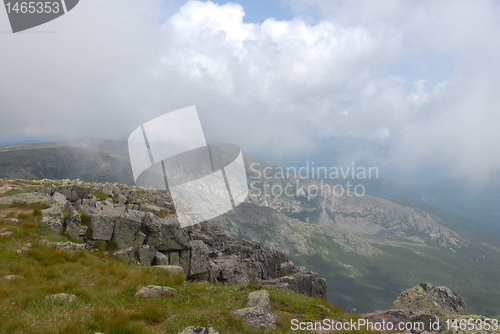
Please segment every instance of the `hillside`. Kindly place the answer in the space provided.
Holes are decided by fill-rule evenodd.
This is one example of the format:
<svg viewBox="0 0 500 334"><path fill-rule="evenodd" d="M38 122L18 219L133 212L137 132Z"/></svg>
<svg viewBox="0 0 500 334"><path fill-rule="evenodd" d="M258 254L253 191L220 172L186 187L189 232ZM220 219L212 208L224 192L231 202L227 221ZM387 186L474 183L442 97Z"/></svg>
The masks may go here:
<svg viewBox="0 0 500 334"><path fill-rule="evenodd" d="M208 222L209 226L217 223L225 231L237 239L253 239L282 250L298 265L305 265L326 279L329 285L328 294L329 301L340 305L345 309L355 308L362 312L389 308L395 295L409 286L425 281L448 286L464 297L472 311L488 315L500 314L498 301L500 288L497 278L500 274L500 248L479 242L457 233L453 228L463 221L442 211L437 213L413 204L396 203L383 198L366 195L361 197L351 196L346 193L342 196L314 196L314 187L321 188L321 184L316 181L305 179L296 180L280 177L265 178L263 174L257 175L251 164L257 163L261 169L267 168L268 175L274 175L278 167L247 156L245 160L251 193L246 202L227 214ZM86 142L25 145L0 148L1 177L15 173L18 162L20 171L30 170L32 178L48 177L62 178L70 174L86 181L94 181L102 177L113 183L131 176L125 142L96 140ZM418 198L387 181L380 189L380 196L394 190L392 198L402 194L412 201L419 202ZM275 197L270 191L275 185L292 192L292 196L281 194ZM89 164L79 159L87 159L93 162L99 172L95 176L88 174ZM57 168L51 167L49 175L40 166L50 166L51 162L58 161ZM264 183L268 187L265 195ZM19 160L9 160L11 156Z"/></svg>
<svg viewBox="0 0 500 334"><path fill-rule="evenodd" d="M178 333L188 326L212 326L222 333L259 333L265 331L252 328L230 312L245 308L248 294L266 289L273 304L269 308L276 317L275 332L292 333L290 325L292 319L305 320L331 318L341 321L356 318L327 303L323 298L313 298L264 283L216 284L217 280L229 280L229 270L223 268L224 276L213 276L214 282L208 282L200 276L203 256L200 249L195 250L195 245L213 243L208 238L220 239L220 243L239 253L255 248L248 256L265 256L260 266L247 260L253 266L245 269L247 273L259 273L260 268L269 271L268 259L276 255L286 262L286 255L267 249L259 249L258 243L234 241L220 232L196 229L175 230L175 225L166 221L157 223L167 229L161 232L165 239L158 244L160 235L145 231L144 246L134 246L140 251L132 262L140 261L142 265L128 263L126 240L128 216L138 216L142 211L143 224L153 224L150 220L157 216L149 211L155 207L150 201L151 196L162 196L154 191L107 184L64 183L56 181L8 181L0 180L0 291L2 308L0 333L85 333L104 332L109 334ZM180 248L179 266L171 265L147 266L141 254L140 249L149 249L155 245L174 262L171 251ZM112 214L123 206L119 194L136 190L137 196L128 197L126 210L119 217ZM180 233L186 233L186 242L191 239L188 251L189 261L184 262ZM104 231L114 224L115 231L109 240L102 240ZM101 213L86 213L89 209L82 203L93 202ZM169 293L154 295L152 287L162 287ZM57 210L62 212L60 223L54 216ZM163 212L167 219L175 217L172 212ZM221 254L211 257L211 261L219 262ZM117 196L105 195L105 191L115 191ZM233 262L244 255L231 255ZM103 227L98 222L103 218L108 222ZM293 271L293 264L286 267L287 272ZM75 230L76 216L81 224ZM155 250L155 262L161 254ZM223 248L217 248L219 253L225 252ZM369 333L361 330L354 333Z"/></svg>

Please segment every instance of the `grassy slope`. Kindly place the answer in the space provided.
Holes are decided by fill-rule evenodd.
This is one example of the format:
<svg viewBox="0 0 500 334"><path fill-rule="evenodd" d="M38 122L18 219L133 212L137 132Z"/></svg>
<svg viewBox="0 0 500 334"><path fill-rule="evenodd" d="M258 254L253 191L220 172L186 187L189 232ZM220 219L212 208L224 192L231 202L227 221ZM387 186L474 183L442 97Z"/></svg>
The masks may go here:
<svg viewBox="0 0 500 334"><path fill-rule="evenodd" d="M63 236L55 235L40 228L37 223L41 217L42 205L17 204L8 206L0 204L0 232L12 231L13 234L0 236L0 277L9 274L21 275L25 278L0 280L0 333L51 333L93 333L100 331L108 334L177 333L190 325L213 326L222 333L257 333L264 332L246 329L239 319L229 315L230 311L245 307L247 293L263 288L259 285L231 286L202 282L185 282L183 277L171 276L153 267L130 265L116 260L102 252L80 251L76 252L58 251L39 242L44 239L56 242L68 240ZM294 318L310 320L328 318L348 319L353 317L345 314L337 307L328 304L322 300L299 295L289 290L269 288L272 302L272 311L280 316L277 333L292 333L289 322ZM165 298L154 300L140 300L133 297L138 288L151 284L171 286L178 289L180 296L176 298ZM48 301L45 296L57 293L75 294L79 298L73 303ZM32 246L19 252L29 242ZM317 306L319 304L326 306L329 311ZM5 218L17 218L17 223Z"/></svg>

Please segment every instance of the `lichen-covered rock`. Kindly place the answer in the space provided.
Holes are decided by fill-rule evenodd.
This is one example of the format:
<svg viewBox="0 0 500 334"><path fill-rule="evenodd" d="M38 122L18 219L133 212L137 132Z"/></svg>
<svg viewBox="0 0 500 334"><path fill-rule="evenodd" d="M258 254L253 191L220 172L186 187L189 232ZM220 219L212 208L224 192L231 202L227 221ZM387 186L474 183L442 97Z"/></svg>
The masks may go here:
<svg viewBox="0 0 500 334"><path fill-rule="evenodd" d="M65 196L59 192L57 192L57 191L53 193L52 198L53 202L57 205L61 207L64 207L65 203L66 205L67 200Z"/></svg>
<svg viewBox="0 0 500 334"><path fill-rule="evenodd" d="M125 206L116 206L106 205L108 206L103 206L101 209L101 214L110 217L118 217L124 214L126 209Z"/></svg>
<svg viewBox="0 0 500 334"><path fill-rule="evenodd" d="M247 295L249 300L246 306L249 307L263 307L267 309L270 309L270 303L269 292L266 290L258 290L260 291L255 291Z"/></svg>
<svg viewBox="0 0 500 334"><path fill-rule="evenodd" d="M182 331L177 334L220 334L217 330L212 327L205 327L193 326L189 326Z"/></svg>
<svg viewBox="0 0 500 334"><path fill-rule="evenodd" d="M90 192L90 189L78 185L72 184L74 185L65 185L58 187L54 190L65 196L66 199L72 202L83 199L88 197Z"/></svg>
<svg viewBox="0 0 500 334"><path fill-rule="evenodd" d="M69 241L64 242L52 243L56 248L57 250L74 251L80 251L85 249L85 245L83 244L76 243Z"/></svg>
<svg viewBox="0 0 500 334"><path fill-rule="evenodd" d="M135 251L133 247L127 247L129 248L121 249L113 253L113 255L122 260L126 261L131 264L137 264L138 261L137 260L135 256Z"/></svg>
<svg viewBox="0 0 500 334"><path fill-rule="evenodd" d="M159 206L153 204L143 203L142 203L140 207L140 210L147 213L151 213L157 216L159 216L161 209Z"/></svg>
<svg viewBox="0 0 500 334"><path fill-rule="evenodd" d="M428 283L422 283L401 293L394 302L394 307L398 309L416 309L427 313L434 314L442 319L443 319L456 315L466 315L468 312L465 303L462 298L446 287L433 285Z"/></svg>
<svg viewBox="0 0 500 334"><path fill-rule="evenodd" d="M131 210L116 218L115 219L115 225L113 237L112 239L116 242L119 248L125 248L137 246L136 239L137 232L139 232L144 214L143 212Z"/></svg>
<svg viewBox="0 0 500 334"><path fill-rule="evenodd" d="M154 252L150 247L149 245L142 245L138 247L137 253L139 261L139 264L143 265L147 265L149 266L152 264L154 256Z"/></svg>
<svg viewBox="0 0 500 334"><path fill-rule="evenodd" d="M75 208L70 206L66 217L64 220L65 232L74 238L83 241L83 237L86 233L87 227L82 226L80 213Z"/></svg>
<svg viewBox="0 0 500 334"><path fill-rule="evenodd" d="M265 285L275 286L279 288L288 288L298 293L307 295L313 297L318 297L325 298L327 291L327 284L325 279L318 278L316 273L308 270L304 267L293 267L294 272L293 274L260 282Z"/></svg>
<svg viewBox="0 0 500 334"><path fill-rule="evenodd" d="M160 219L161 233L163 237L163 243L157 248L161 251L181 250L186 249L190 247L190 241L187 229L183 229L181 228L177 219L170 218Z"/></svg>
<svg viewBox="0 0 500 334"><path fill-rule="evenodd" d="M269 292L266 290L259 290L251 293L247 296L249 300L246 305L246 308L241 309L231 312L231 314L242 318L244 324L255 328L259 328L264 327L269 330L274 330L276 327L276 322L277 316L270 311L270 305Z"/></svg>
<svg viewBox="0 0 500 334"><path fill-rule="evenodd" d="M209 275L210 265L208 256L209 254L209 249L207 245L203 241L199 240L191 240L190 243L191 250L190 263L188 275L199 278L203 278L208 279ZM200 274L205 274L201 277Z"/></svg>
<svg viewBox="0 0 500 334"><path fill-rule="evenodd" d="M231 312L231 314L242 318L244 324L251 327L258 328L264 327L269 330L273 330L276 329L276 316L269 310L263 307L246 307L248 308L241 309Z"/></svg>
<svg viewBox="0 0 500 334"><path fill-rule="evenodd" d="M157 251L153 260L153 264L157 266L162 266L169 265L169 257L164 254L158 251Z"/></svg>
<svg viewBox="0 0 500 334"><path fill-rule="evenodd" d="M178 295L178 293L176 289L166 286L149 285L138 290L134 296L135 297L147 299L148 298L173 297L179 296Z"/></svg>
<svg viewBox="0 0 500 334"><path fill-rule="evenodd" d="M182 267L181 266L173 265L157 265L159 266L154 266L155 268L159 268L168 272L172 275L185 275L185 273Z"/></svg>
<svg viewBox="0 0 500 334"><path fill-rule="evenodd" d="M61 232L63 228L63 222L64 216L61 208L54 206L50 207L50 208L42 210L42 220L40 223L40 225L48 227L52 232L57 234Z"/></svg>
<svg viewBox="0 0 500 334"><path fill-rule="evenodd" d="M92 233L92 238L95 240L101 240L108 241L112 238L114 230L115 224L115 220L111 217L106 216L101 214L91 214L90 217L89 225L91 229Z"/></svg>

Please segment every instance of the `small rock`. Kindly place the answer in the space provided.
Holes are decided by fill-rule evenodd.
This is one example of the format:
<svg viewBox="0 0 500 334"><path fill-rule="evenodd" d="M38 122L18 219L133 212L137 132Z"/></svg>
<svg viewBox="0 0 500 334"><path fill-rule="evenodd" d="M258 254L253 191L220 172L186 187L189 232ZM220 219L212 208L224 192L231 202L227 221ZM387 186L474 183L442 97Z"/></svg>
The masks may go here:
<svg viewBox="0 0 500 334"><path fill-rule="evenodd" d="M8 280L17 279L24 279L25 277L21 275L9 274L3 276L0 278Z"/></svg>
<svg viewBox="0 0 500 334"><path fill-rule="evenodd" d="M178 293L176 289L170 287L164 286L149 285L149 286L141 288L134 296L134 297L145 298L150 298L171 297L175 297L179 294Z"/></svg>
<svg viewBox="0 0 500 334"><path fill-rule="evenodd" d="M121 249L113 253L113 255L122 260L124 260L131 264L136 264L137 262L137 260L135 256L135 251L133 247L127 247L129 248Z"/></svg>
<svg viewBox="0 0 500 334"><path fill-rule="evenodd" d="M173 265L156 265L155 268L159 268L165 270L166 270L172 275L176 275L180 274L185 276L183 268L181 266Z"/></svg>
<svg viewBox="0 0 500 334"><path fill-rule="evenodd" d="M54 243L54 246L55 244L57 250L75 251L84 250L85 246L84 244L80 244L74 243L70 241L65 241L67 242L62 242Z"/></svg>
<svg viewBox="0 0 500 334"><path fill-rule="evenodd" d="M55 191L52 196L52 199L55 204L60 207L62 207L66 204L67 200L66 196L57 191Z"/></svg>
<svg viewBox="0 0 500 334"><path fill-rule="evenodd" d="M60 294L55 294L46 296L46 299L55 301L64 302L72 302L77 300L77 296L70 294L62 293L58 293Z"/></svg>
<svg viewBox="0 0 500 334"><path fill-rule="evenodd" d="M248 296L249 301L247 303L246 308L231 312L232 315L238 316L243 318L243 323L247 325L255 328L259 328L264 327L270 330L276 329L276 320L277 316L270 312L270 305L269 292L266 290L260 290L250 293Z"/></svg>
<svg viewBox="0 0 500 334"><path fill-rule="evenodd" d="M7 230L3 228L1 228L0 231L0 236L8 236L13 234L15 232L8 230Z"/></svg>
<svg viewBox="0 0 500 334"><path fill-rule="evenodd" d="M317 308L318 307L328 312L330 312L332 311L325 306L321 304L317 304ZM352 312L350 313L354 313L356 312Z"/></svg>
<svg viewBox="0 0 500 334"><path fill-rule="evenodd" d="M269 310L270 309L270 305L269 292L266 290L261 290L250 293L248 296L249 301L246 306L249 307L261 307L265 308Z"/></svg>
<svg viewBox="0 0 500 334"><path fill-rule="evenodd" d="M263 307L246 307L248 308L241 309L231 312L231 314L242 318L245 325L257 328L265 327L267 329L272 330L276 329L276 316L271 312L267 309Z"/></svg>
<svg viewBox="0 0 500 334"><path fill-rule="evenodd" d="M169 261L168 257L164 254L158 251L155 254L154 261L152 262L156 265L161 266L169 265Z"/></svg>
<svg viewBox="0 0 500 334"><path fill-rule="evenodd" d="M189 326L182 331L177 334L220 334L219 332L212 327L205 327L193 326Z"/></svg>

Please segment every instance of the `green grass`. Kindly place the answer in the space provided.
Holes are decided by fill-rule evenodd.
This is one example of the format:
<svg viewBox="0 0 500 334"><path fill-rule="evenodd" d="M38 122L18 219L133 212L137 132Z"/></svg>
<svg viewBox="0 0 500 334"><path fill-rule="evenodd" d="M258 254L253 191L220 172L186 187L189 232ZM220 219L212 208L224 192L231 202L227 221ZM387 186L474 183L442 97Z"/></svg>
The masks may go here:
<svg viewBox="0 0 500 334"><path fill-rule="evenodd" d="M92 196L93 194L97 199L102 201L107 199L108 197L109 199L109 196L103 192L101 191L96 191L92 192Z"/></svg>
<svg viewBox="0 0 500 334"><path fill-rule="evenodd" d="M16 195L23 193L30 193L36 191L37 191L41 188L38 186L24 186L21 188L12 189L10 190L0 194L0 198L2 197L6 197Z"/></svg>
<svg viewBox="0 0 500 334"><path fill-rule="evenodd" d="M188 282L181 276L173 276L158 268L126 264L111 257L104 253L115 245L102 244L99 251L80 251L76 252L60 251L45 244L41 240L60 241L68 240L67 236L53 234L38 225L44 205L39 203L31 205L0 206L0 217L17 216L18 223L0 219L0 228L13 231L14 235L0 236L0 277L9 274L21 275L25 278L8 280L0 278L0 334L15 333L38 334L69 333L73 334L103 332L108 334L177 333L188 326L213 326L221 333L264 333L264 331L249 329L242 324L242 320L230 315L231 311L245 307L248 293L262 289L262 285L236 285L230 286L205 282ZM328 304L323 300L296 294L290 290L264 287L270 291L273 312L279 316L276 333L295 333L291 329L291 320L295 318L306 320L320 320L325 318L348 319L352 316L343 313L340 308ZM143 300L133 297L138 289L147 285L163 285L178 289L179 297ZM44 297L57 293L75 294L78 298L75 302L50 301ZM363 330L356 333L368 333ZM319 303L328 309L321 308Z"/></svg>

